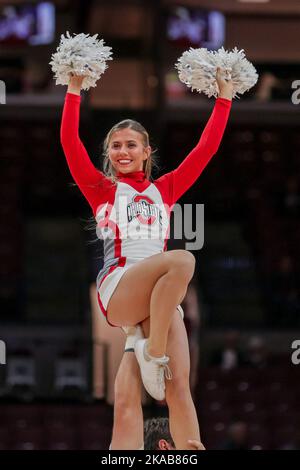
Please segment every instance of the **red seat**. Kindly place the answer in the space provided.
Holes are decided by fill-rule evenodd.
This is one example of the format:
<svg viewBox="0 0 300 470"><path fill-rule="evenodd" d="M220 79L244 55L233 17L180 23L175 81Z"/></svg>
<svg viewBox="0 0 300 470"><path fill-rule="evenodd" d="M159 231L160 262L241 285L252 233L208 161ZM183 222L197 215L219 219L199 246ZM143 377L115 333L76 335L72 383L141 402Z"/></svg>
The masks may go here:
<svg viewBox="0 0 300 470"><path fill-rule="evenodd" d="M42 427L26 427L24 428L15 430L12 439L11 449L16 450L41 450L45 448L44 435Z"/></svg>
<svg viewBox="0 0 300 470"><path fill-rule="evenodd" d="M45 431L45 436L47 444L47 449L52 450L75 450L77 447L77 433L75 429L65 424L65 425L60 424L55 426L49 426Z"/></svg>
<svg viewBox="0 0 300 470"><path fill-rule="evenodd" d="M272 449L272 446L270 438L270 434L269 430L261 426L248 426L248 438L249 446L251 449L262 450L267 450Z"/></svg>
<svg viewBox="0 0 300 470"><path fill-rule="evenodd" d="M225 439L227 434L227 424L223 423L224 422L220 422L208 427L203 427L201 431L202 440L207 450L217 449Z"/></svg>
<svg viewBox="0 0 300 470"><path fill-rule="evenodd" d="M271 438L272 445L274 449L285 448L283 447L288 446L295 442L297 438L298 428L292 425L284 425L283 423L283 425L276 427L272 429Z"/></svg>

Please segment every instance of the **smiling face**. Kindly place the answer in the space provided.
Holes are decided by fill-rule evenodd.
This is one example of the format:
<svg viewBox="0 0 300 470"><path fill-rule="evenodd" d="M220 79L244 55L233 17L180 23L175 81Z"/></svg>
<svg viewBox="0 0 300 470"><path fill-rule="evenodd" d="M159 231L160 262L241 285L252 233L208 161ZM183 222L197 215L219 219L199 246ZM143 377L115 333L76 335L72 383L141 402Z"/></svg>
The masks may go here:
<svg viewBox="0 0 300 470"><path fill-rule="evenodd" d="M129 173L143 170L144 163L151 154L151 147L145 145L145 140L143 134L130 128L125 128L113 132L109 141L108 148L108 153L109 159L116 172Z"/></svg>

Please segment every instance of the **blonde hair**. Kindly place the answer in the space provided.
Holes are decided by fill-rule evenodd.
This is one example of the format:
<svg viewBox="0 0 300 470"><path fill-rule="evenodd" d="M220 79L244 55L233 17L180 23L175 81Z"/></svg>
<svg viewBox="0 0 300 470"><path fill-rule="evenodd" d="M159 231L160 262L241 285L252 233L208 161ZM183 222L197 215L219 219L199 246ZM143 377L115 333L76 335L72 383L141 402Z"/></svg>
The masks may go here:
<svg viewBox="0 0 300 470"><path fill-rule="evenodd" d="M131 129L141 134L143 138L143 143L144 147L149 146L149 137L148 133L144 127L138 122L130 119L126 119L118 123L112 127L106 136L103 145L103 153L104 157L103 170L104 174L114 182L117 181L116 172L109 158L109 153L108 149L111 138L114 132L124 129ZM143 162L143 170L147 179L150 179L153 168L158 166L154 158L153 151L150 156Z"/></svg>

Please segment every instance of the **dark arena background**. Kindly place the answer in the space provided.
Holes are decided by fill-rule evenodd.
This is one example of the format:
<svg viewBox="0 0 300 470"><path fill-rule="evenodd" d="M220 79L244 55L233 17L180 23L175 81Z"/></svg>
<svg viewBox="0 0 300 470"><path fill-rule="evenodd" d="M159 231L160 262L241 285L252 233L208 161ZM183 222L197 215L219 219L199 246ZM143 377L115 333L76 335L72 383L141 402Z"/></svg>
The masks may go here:
<svg viewBox="0 0 300 470"><path fill-rule="evenodd" d="M113 50L113 59L97 87L83 93L80 122L81 137L95 165L102 169L101 143L114 123L126 118L136 119L144 124L157 151L160 172L170 171L177 166L197 142L212 109L214 100L190 91L178 79L174 64L183 51L191 47L243 49L260 74L257 85L239 99L234 100L228 126L219 150L197 182L181 200L180 204L205 204L204 247L193 252L196 258L196 272L183 305L191 355L191 385L200 424L202 439L207 449L252 450L300 449L300 244L300 56L299 41L300 3L296 0L272 0L264 2L229 0L86 1L56 0L42 2L0 1L0 141L1 145L0 180L0 450L107 450L110 444L113 420L114 380L123 353L124 335L119 329L108 326L97 305L95 279L102 264L102 246L96 237L89 207L71 177L60 142L60 122L66 87L56 85L48 62L58 45L62 32L98 34ZM144 395L144 418L167 415L167 407ZM169 248L183 248L183 241L170 239ZM34 25L26 29L26 18L30 14Z"/></svg>

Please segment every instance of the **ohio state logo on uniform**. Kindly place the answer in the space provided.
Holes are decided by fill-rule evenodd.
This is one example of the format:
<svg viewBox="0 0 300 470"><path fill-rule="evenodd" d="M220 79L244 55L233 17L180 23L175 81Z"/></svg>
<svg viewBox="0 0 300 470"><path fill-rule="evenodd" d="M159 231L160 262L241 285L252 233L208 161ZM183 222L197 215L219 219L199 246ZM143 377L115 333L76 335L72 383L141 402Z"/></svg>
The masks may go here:
<svg viewBox="0 0 300 470"><path fill-rule="evenodd" d="M151 225L155 223L157 219L162 223L162 216L160 208L147 196L143 195L136 195L133 199L132 203L128 204L127 209L128 222L131 222L134 218L138 219L141 224Z"/></svg>

